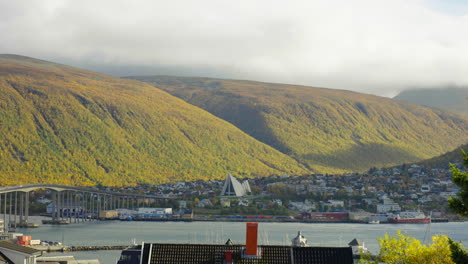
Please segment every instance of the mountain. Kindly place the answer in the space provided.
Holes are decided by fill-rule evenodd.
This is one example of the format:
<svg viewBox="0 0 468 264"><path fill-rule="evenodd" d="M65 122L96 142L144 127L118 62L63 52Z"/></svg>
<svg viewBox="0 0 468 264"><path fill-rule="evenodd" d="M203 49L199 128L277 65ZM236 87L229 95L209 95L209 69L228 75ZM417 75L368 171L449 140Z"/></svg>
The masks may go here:
<svg viewBox="0 0 468 264"><path fill-rule="evenodd" d="M418 89L404 90L394 97L395 100L404 101L437 108L448 111L461 114L468 116L468 87L448 87L446 88Z"/></svg>
<svg viewBox="0 0 468 264"><path fill-rule="evenodd" d="M459 147L454 150L448 152L436 157L426 160L417 163L417 164L422 165L426 167L432 168L439 167L448 167L448 164L451 163L458 162L462 162L463 157L461 151L463 150L468 153L468 143Z"/></svg>
<svg viewBox="0 0 468 264"><path fill-rule="evenodd" d="M14 55L0 55L0 185L31 183L58 183L62 184L122 186L140 184L156 184L170 181L224 178L228 172L242 177L251 176L266 176L274 174L301 174L309 172L303 165L271 147L259 142L231 124L148 84L137 81L118 78L36 59Z"/></svg>
<svg viewBox="0 0 468 264"><path fill-rule="evenodd" d="M148 82L235 125L250 135L292 157L317 172L330 173L353 171L364 171L371 167L380 167L418 161L442 154L468 141L468 118L435 109L376 96L347 91L282 84L265 83L249 81L163 76L135 76L130 78Z"/></svg>

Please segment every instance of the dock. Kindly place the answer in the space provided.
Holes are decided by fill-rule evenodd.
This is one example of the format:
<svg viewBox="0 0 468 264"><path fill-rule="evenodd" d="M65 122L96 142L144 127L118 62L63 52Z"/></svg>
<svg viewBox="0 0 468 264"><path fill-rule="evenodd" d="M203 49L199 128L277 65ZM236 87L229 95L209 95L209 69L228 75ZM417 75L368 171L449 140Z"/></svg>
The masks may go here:
<svg viewBox="0 0 468 264"><path fill-rule="evenodd" d="M52 252L62 252L83 251L91 251L110 250L123 250L129 247L129 245L114 245L88 246L67 246L63 245L49 246L41 246L37 245L39 246L30 246L30 247L41 251Z"/></svg>

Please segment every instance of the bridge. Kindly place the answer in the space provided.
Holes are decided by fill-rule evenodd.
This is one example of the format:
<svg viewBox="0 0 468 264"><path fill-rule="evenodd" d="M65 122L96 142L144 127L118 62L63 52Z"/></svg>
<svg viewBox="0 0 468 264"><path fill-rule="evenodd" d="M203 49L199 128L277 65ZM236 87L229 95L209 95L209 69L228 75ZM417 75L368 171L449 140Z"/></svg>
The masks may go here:
<svg viewBox="0 0 468 264"><path fill-rule="evenodd" d="M68 223L83 221L90 221L99 217L101 211L120 209L135 209L144 206L150 205L158 200L167 199L175 199L172 197L148 195L116 192L101 190L94 188L72 186L53 184L29 184L13 186L0 187L0 213L3 213L3 222L5 228L27 227L29 223L29 214L30 192L39 189L44 189L53 191L52 196L52 221L57 222L64 221Z"/></svg>

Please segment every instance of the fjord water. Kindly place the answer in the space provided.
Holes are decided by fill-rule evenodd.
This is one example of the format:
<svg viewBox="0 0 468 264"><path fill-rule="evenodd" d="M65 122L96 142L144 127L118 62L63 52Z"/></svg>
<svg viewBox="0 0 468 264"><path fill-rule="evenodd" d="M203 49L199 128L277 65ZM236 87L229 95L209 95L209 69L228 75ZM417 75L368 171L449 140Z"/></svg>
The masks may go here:
<svg viewBox="0 0 468 264"><path fill-rule="evenodd" d="M225 243L229 237L235 244L243 244L245 240L245 223L235 222L131 222L110 221L71 224L67 226L57 226L43 225L36 229L17 229L17 231L33 236L33 239L37 239L62 242L67 245L81 246L90 245L130 245L132 238L138 243L145 242L174 243L199 243L218 244ZM377 225L365 224L350 224L338 223L334 224L316 223L259 223L259 244L280 245L289 245L292 238L300 231L308 240L310 246L347 246L348 242L355 238L364 242L367 248L374 253L378 253L378 238L387 233L394 235L397 230L401 230L405 235L413 236L422 241L429 242L431 236L437 234L446 234L454 240L459 241L468 247L468 223L462 222L454 222L450 223L414 224L381 224ZM113 264L120 255L120 251L95 251L93 252L72 252L62 253L66 255L73 255L80 259L98 259L104 264Z"/></svg>

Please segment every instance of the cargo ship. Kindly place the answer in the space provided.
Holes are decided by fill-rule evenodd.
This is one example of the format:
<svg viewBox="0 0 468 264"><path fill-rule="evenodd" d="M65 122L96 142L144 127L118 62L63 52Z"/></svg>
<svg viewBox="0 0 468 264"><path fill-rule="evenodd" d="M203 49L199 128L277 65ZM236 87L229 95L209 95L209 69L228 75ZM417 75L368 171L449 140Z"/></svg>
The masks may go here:
<svg viewBox="0 0 468 264"><path fill-rule="evenodd" d="M390 223L398 223L396 224L403 223L429 223L431 222L431 218L424 215L424 213L417 211L403 211L405 212L401 212L395 216L388 219L389 224Z"/></svg>

